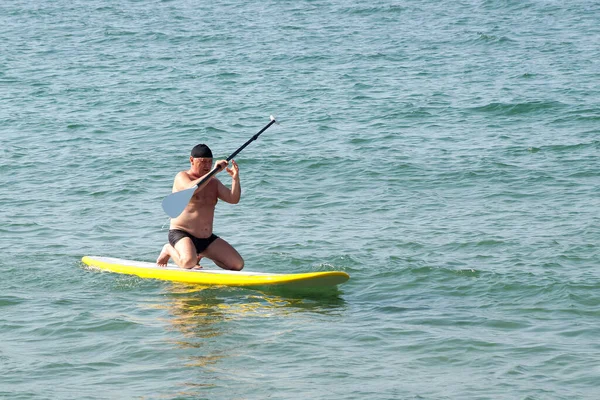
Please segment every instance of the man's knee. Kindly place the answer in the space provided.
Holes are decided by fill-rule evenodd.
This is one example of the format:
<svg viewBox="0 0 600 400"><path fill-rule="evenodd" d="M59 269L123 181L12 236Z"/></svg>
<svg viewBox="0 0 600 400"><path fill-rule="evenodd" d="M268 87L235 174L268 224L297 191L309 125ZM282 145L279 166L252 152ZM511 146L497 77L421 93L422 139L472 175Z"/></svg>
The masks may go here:
<svg viewBox="0 0 600 400"><path fill-rule="evenodd" d="M241 257L232 261L227 265L227 269L235 271L240 271L243 269L244 265L244 261Z"/></svg>
<svg viewBox="0 0 600 400"><path fill-rule="evenodd" d="M181 264L180 266L183 268L188 269L194 268L197 264L198 263L198 259L196 255L184 255L186 256L182 256L180 260Z"/></svg>
<svg viewBox="0 0 600 400"><path fill-rule="evenodd" d="M234 263L233 269L237 271L241 271L243 269L244 265L244 260L240 258L235 264Z"/></svg>

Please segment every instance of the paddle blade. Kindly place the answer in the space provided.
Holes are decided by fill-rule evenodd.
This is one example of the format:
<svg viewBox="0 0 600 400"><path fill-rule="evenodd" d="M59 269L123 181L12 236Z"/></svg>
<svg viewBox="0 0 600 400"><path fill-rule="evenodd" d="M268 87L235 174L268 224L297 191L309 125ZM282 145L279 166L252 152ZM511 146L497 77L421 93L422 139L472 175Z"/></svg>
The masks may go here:
<svg viewBox="0 0 600 400"><path fill-rule="evenodd" d="M188 204L198 186L194 186L194 187L180 191L172 193L164 198L162 202L162 207L165 212L169 217L174 218L178 217L181 214Z"/></svg>

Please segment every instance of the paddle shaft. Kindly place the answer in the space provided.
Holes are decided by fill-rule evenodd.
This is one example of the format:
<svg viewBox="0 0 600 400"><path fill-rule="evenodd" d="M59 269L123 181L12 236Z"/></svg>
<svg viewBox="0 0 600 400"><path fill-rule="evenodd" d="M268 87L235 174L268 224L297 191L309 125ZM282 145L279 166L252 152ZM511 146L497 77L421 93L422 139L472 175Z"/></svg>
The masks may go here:
<svg viewBox="0 0 600 400"><path fill-rule="evenodd" d="M259 136L273 124L277 121L273 117L270 122L257 133L253 136L234 152L226 159L228 163L229 162L252 142L256 140ZM196 184L196 187L199 187L213 176L219 171L219 167L214 167L209 173Z"/></svg>

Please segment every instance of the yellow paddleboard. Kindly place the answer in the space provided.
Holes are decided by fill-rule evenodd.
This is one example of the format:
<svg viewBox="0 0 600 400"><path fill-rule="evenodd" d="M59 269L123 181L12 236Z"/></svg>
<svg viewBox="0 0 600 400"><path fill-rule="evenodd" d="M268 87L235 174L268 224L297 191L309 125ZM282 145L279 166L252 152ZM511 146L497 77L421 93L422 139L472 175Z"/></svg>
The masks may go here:
<svg viewBox="0 0 600 400"><path fill-rule="evenodd" d="M257 272L217 270L213 269L188 270L182 269L174 265L169 265L165 267L160 267L153 263L127 260L117 258L85 256L81 260L86 265L111 272L134 275L144 278L148 278L171 281L207 285L215 285L249 287L269 286L297 288L308 288L331 287L346 282L350 276L344 271L333 271L285 274L263 273Z"/></svg>

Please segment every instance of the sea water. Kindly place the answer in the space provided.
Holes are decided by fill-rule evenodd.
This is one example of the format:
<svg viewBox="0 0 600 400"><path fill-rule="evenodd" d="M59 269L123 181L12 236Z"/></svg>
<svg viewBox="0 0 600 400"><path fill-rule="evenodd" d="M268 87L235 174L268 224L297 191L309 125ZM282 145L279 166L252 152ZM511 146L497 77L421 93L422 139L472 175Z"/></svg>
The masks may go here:
<svg viewBox="0 0 600 400"><path fill-rule="evenodd" d="M152 1L16 0L0 4L0 332L0 397L14 399L596 399L600 392L600 45L600 5L593 1L421 1L277 0L236 2ZM217 158L225 158L268 123L271 113L280 121L237 156L243 192L239 205L217 204L214 232L239 249L249 271L284 273L341 270L352 276L338 291L309 296L233 288L196 287L89 270L80 263L81 256L93 254L154 262L167 238L168 220L160 205L178 171L187 169L190 148L206 142ZM217 177L228 186L231 180L224 172Z"/></svg>

